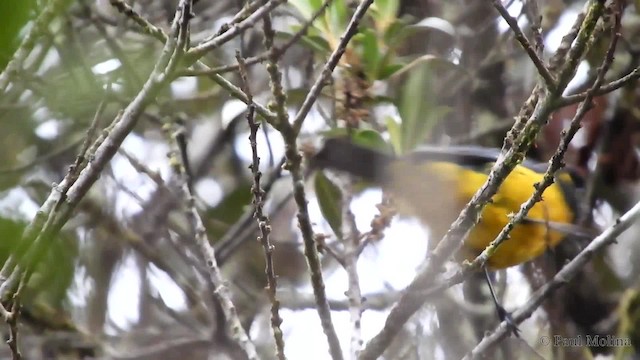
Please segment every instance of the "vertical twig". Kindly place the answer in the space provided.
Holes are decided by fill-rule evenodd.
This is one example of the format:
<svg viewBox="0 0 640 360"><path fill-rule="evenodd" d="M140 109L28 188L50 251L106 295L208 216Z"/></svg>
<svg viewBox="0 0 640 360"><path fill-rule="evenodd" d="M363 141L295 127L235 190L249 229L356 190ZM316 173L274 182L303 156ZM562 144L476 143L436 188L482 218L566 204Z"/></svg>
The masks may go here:
<svg viewBox="0 0 640 360"><path fill-rule="evenodd" d="M20 307L19 300L15 295L11 305L11 311L7 310L0 302L0 314L4 320L9 326L9 338L6 342L10 349L12 356L12 360L21 360L22 356L19 349L18 338L18 330L17 323L18 315Z"/></svg>
<svg viewBox="0 0 640 360"><path fill-rule="evenodd" d="M282 134L285 144L286 167L291 172L293 184L294 198L298 207L298 223L302 233L307 261L311 274L311 280L322 328L327 338L331 355L333 359L339 360L343 358L341 347L331 319L331 312L326 295L322 272L314 235L310 220L304 186L304 179L301 169L301 158L297 146L297 137L303 122L306 116L319 95L321 90L337 65L350 40L357 32L358 23L362 19L373 0L365 0L357 7L337 48L331 55L316 82L307 96L293 123L289 123L286 108L286 97L281 82L281 73L278 68L277 61L279 56L273 45L273 34L268 18L265 22L265 43L271 52L267 69L275 102L275 117L267 120Z"/></svg>
<svg viewBox="0 0 640 360"><path fill-rule="evenodd" d="M298 223L302 233L307 261L311 272L311 281L322 326L329 343L330 353L333 359L343 359L339 341L332 322L330 309L326 295L321 266L310 220L304 186L304 179L301 169L301 157L298 151L296 141L303 122L345 51L349 42L356 33L359 23L374 0L363 0L356 9L337 47L326 63L320 75L305 99L292 124L282 121L287 117L280 118L276 117L278 122L273 126L281 132L285 142L285 155L287 159L287 169L291 172L293 184L294 198L298 207ZM278 99L278 95L274 93L277 103L284 98ZM272 89L278 90L272 83ZM279 110L280 115L286 112ZM271 77L275 79L275 72ZM271 72L275 70L267 69Z"/></svg>
<svg viewBox="0 0 640 360"><path fill-rule="evenodd" d="M261 182L262 174L259 169L260 161L257 148L257 133L259 129L259 125L255 120L255 108L253 104L253 98L248 79L247 69L240 54L237 51L236 56L239 66L239 70L242 82L242 88L250 102L247 113L247 119L250 131L249 139L252 152L252 161L250 168L253 174L253 184L251 190L253 197L254 212L253 216L256 220L261 234L258 239L263 247L265 258L265 272L267 279L267 292L271 306L271 326L276 346L276 354L278 358L282 360L286 359L284 352L285 343L282 331L280 327L282 323L282 319L279 313L280 303L277 297L277 278L273 261L273 254L274 246L270 241L271 226L269 218L263 212L265 197L265 193L261 186Z"/></svg>
<svg viewBox="0 0 640 360"><path fill-rule="evenodd" d="M355 217L350 208L353 192L349 183L342 192L343 196L342 208L343 228L343 235L344 253L341 263L344 267L348 277L348 289L346 293L349 305L349 311L351 326L351 339L350 344L351 358L356 359L358 354L361 349L363 344L362 331L362 315L363 307L359 276L357 268L357 264L360 252L360 235L355 222Z"/></svg>
<svg viewBox="0 0 640 360"><path fill-rule="evenodd" d="M195 204L195 199L189 184L189 178L183 160L187 154L183 153L185 148L179 145L178 137L184 130L177 128L175 123L170 123L167 128L171 131L169 135L173 149L170 160L172 167L182 180L182 186L185 198L187 208L186 214L195 235L195 241L205 261L208 274L208 279L213 285L216 297L219 301L226 317L232 338L249 359L258 359L256 349L243 328L235 307L231 300L230 292L226 285L216 261L215 252L209 240L204 226Z"/></svg>
<svg viewBox="0 0 640 360"><path fill-rule="evenodd" d="M596 187L602 180L602 163L598 160L603 151L607 151L610 145L611 137L611 121L605 121L604 130L598 145L595 169L586 180L584 197L579 206L581 218L578 220L578 224L586 226L592 218L592 210L596 200ZM611 30L611 41L603 63L598 71L598 75L594 83L601 85L604 80L604 76L613 61L615 47L620 36L621 24L621 18L623 9L621 2L614 0L611 4L610 10L613 23ZM590 104L595 95L602 87L592 87L587 91L584 99L577 111L580 112L584 104Z"/></svg>

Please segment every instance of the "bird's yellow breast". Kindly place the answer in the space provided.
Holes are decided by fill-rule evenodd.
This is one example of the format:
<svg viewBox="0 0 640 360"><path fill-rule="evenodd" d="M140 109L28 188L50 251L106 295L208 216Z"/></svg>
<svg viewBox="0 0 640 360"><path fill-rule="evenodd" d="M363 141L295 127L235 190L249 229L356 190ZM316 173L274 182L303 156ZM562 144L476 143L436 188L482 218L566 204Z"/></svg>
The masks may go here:
<svg viewBox="0 0 640 360"><path fill-rule="evenodd" d="M464 206L487 179L487 174L478 170L446 162L430 162L419 164L401 160L390 165L387 175L386 187L393 193L398 200L399 211L407 215L415 216L428 226L432 233L431 238L439 240L457 217ZM502 243L495 254L489 259L488 266L495 269L508 267L528 261L542 254L545 250L558 244L565 235L546 226L544 222L571 224L575 216L558 184L553 184L543 192L543 200L537 203L529 212L527 218L538 221L519 224L514 228L509 239ZM509 215L517 213L521 205L528 200L535 190L533 185L542 180L543 175L519 164L507 177L490 203L485 206L478 224L471 232L465 243L465 257L472 259L488 246L496 237L509 220Z"/></svg>

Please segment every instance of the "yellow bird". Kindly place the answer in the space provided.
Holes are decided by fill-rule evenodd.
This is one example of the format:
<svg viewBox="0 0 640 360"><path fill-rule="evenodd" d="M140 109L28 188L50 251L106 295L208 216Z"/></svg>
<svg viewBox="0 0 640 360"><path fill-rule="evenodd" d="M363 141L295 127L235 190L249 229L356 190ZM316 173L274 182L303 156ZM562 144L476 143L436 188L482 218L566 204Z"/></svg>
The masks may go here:
<svg viewBox="0 0 640 360"><path fill-rule="evenodd" d="M466 204L486 180L490 169L499 154L497 149L477 147L421 148L410 154L398 157L357 145L344 138L333 138L326 141L323 148L309 160L311 170L325 168L346 172L378 185L395 196L399 213L417 217L430 229L433 239L440 240ZM525 221L515 226L509 239L502 243L495 254L487 261L490 269L502 269L532 260L555 246L569 234L584 234L574 223L577 217L576 184L574 175L563 169L543 194L543 199L530 210ZM490 244L508 222L510 214L515 214L534 192L534 185L542 180L547 165L526 160L510 173L490 202L483 209L479 223L472 229L460 256L467 259L473 259Z"/></svg>

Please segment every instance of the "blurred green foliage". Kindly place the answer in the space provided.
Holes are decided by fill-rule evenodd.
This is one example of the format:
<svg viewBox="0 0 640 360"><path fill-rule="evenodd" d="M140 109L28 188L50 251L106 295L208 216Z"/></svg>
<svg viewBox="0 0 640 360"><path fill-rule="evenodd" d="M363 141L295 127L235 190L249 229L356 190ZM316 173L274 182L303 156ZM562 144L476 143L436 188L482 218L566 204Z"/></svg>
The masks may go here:
<svg viewBox="0 0 640 360"><path fill-rule="evenodd" d="M4 264L9 257L13 256L18 258L18 263L21 268L33 268L33 273L21 297L25 310L33 319L34 312L39 313L45 308L49 314L60 310L64 307L67 293L72 283L75 266L75 261L78 249L75 240L67 234L62 234L53 239L42 239L47 245L41 252L34 252L26 249L32 248L29 242L23 242L22 236L27 224L18 220L0 217L0 263ZM36 319L49 323L49 319Z"/></svg>
<svg viewBox="0 0 640 360"><path fill-rule="evenodd" d="M21 39L21 31L29 21L35 8L35 0L0 0L0 24L3 24L0 28L0 71L4 70L20 43Z"/></svg>
<svg viewBox="0 0 640 360"><path fill-rule="evenodd" d="M209 234L209 238L215 242L223 237L230 227L237 219L241 217L251 203L252 197L250 184L246 183L237 186L231 191L214 207L207 210L205 219L216 220L210 222L207 227Z"/></svg>
<svg viewBox="0 0 640 360"><path fill-rule="evenodd" d="M436 124L443 119L450 110L448 107L439 105L439 101L435 92L437 88L434 74L434 64L441 61L434 57L423 57L413 62L401 71L410 73L399 94L394 100L399 112L401 121L399 125L394 118L388 118L386 123L390 136L390 141L397 154L405 154L413 150L417 146L423 143Z"/></svg>

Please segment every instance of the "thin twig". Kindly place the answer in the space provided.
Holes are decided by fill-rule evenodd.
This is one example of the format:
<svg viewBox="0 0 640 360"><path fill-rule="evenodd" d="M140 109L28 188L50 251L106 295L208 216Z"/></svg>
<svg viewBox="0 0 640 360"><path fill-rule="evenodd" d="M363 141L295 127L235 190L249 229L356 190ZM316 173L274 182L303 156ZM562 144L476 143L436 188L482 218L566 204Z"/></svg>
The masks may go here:
<svg viewBox="0 0 640 360"><path fill-rule="evenodd" d="M206 263L210 282L225 314L232 338L249 359L258 359L257 352L253 344L246 333L238 316L236 308L232 302L229 290L217 265L214 250L207 236L206 230L195 204L195 199L192 188L187 158L185 139L181 140L177 136L184 136L184 132L177 128L172 137L174 148L178 153L171 163L182 179L182 187L186 197L188 219L195 233L195 240ZM176 16L180 15L180 30L177 35L178 43L175 48L176 54L182 55L188 42L189 29L188 22L192 15L191 10L192 0L181 0ZM176 63L180 56L175 56Z"/></svg>
<svg viewBox="0 0 640 360"><path fill-rule="evenodd" d="M305 35L310 27L316 19L324 13L333 0L325 0L321 6L302 26L289 40L282 45L278 46L273 46L271 50L257 56L244 59L246 66L254 65L265 61L275 53L279 59L285 54L290 47L298 43L301 37ZM240 70L238 64L229 64L200 70L196 69L186 69L176 72L176 77L189 76L205 76L215 74L221 74Z"/></svg>
<svg viewBox="0 0 640 360"><path fill-rule="evenodd" d="M352 360L356 358L363 345L362 330L362 323L363 301L357 265L360 252L360 246L359 241L361 237L355 222L355 217L350 208L353 194L350 184L346 184L343 192L342 213L343 222L342 241L344 246L343 265L347 274L348 280L348 289L346 293L349 304L349 311L351 326L351 336L350 347Z"/></svg>
<svg viewBox="0 0 640 360"><path fill-rule="evenodd" d="M109 0L111 5L119 11L141 27L144 33L150 35L163 43L167 40L167 36L162 29L157 27L143 17L139 14L129 5L122 0Z"/></svg>
<svg viewBox="0 0 640 360"><path fill-rule="evenodd" d="M214 81L233 96L248 104L247 96L236 86L219 74L211 70L208 66L196 59L195 55L193 60L185 60L185 63L191 63L195 61L195 68L194 72L208 75L210 79ZM259 19L267 14L264 10L277 6L278 1L271 1L269 6L263 6L250 17L235 25L228 31L224 31L220 36L212 38L211 43L220 45L243 33L237 29L245 29L249 26L253 26ZM257 112L268 121L274 119L275 115L264 106L254 102ZM148 26L144 19L135 13L124 12L129 16L136 21L141 21L140 25L144 27ZM162 36L153 36L157 39L162 41L168 37L160 28L155 28L155 31L159 32ZM187 70L180 72L171 73L174 79ZM187 54L188 54L197 47L193 47ZM119 2L122 0L110 0Z"/></svg>
<svg viewBox="0 0 640 360"><path fill-rule="evenodd" d="M130 164L137 172L142 173L146 175L159 187L167 189L167 186L162 178L161 174L157 171L153 170L146 165L142 163L139 159L122 148L117 151L128 160Z"/></svg>
<svg viewBox="0 0 640 360"><path fill-rule="evenodd" d="M296 142L297 136L290 126L286 126L283 133L286 146L285 155L287 159L287 169L291 172L294 196L294 199L298 207L298 224L303 237L304 247L304 253L310 270L311 282L322 327L328 342L331 357L335 360L342 360L343 356L339 341L331 317L331 311L329 305L322 273L322 266L319 257L314 234L308 210L308 203L304 185L304 179L301 169L301 164L302 158L298 151Z"/></svg>
<svg viewBox="0 0 640 360"><path fill-rule="evenodd" d="M11 311L8 311L0 302L0 314L5 322L9 325L9 338L6 342L11 352L13 360L21 360L22 356L19 349L18 338L18 329L17 322L20 306L19 300L15 295L11 305Z"/></svg>
<svg viewBox="0 0 640 360"><path fill-rule="evenodd" d="M357 26L374 0L363 0L356 9L337 47L326 63L320 75L305 99L292 124L287 123L279 123L279 130L282 134L285 144L285 155L287 159L287 169L291 172L293 185L294 198L298 207L298 222L302 235L305 249L304 253L311 273L311 280L316 300L317 308L323 330L327 338L331 355L334 360L342 359L343 355L337 335L331 319L331 313L326 294L321 265L318 255L317 247L313 230L309 216L307 199L304 186L304 177L301 170L301 162L302 158L298 151L297 142L297 137L306 116L312 107L347 47L348 43L357 32Z"/></svg>
<svg viewBox="0 0 640 360"><path fill-rule="evenodd" d="M285 0L270 0L259 8L252 14L242 21L232 25L229 29L221 34L190 49L185 56L185 62L188 64L195 62L207 53L215 49L239 35L245 30L252 27L260 20L269 14L270 14L273 9L285 2Z"/></svg>
<svg viewBox="0 0 640 360"><path fill-rule="evenodd" d="M584 12L579 13L574 22L574 23L568 32L561 40L561 42L555 53L549 61L549 70L553 72L558 71L562 66L564 64L572 45L578 34L584 22L586 15L586 11L582 11Z"/></svg>
<svg viewBox="0 0 640 360"><path fill-rule="evenodd" d="M523 48L544 80L546 85L549 90L553 90L556 86L556 82L553 76L545 65L543 60L539 57L537 52L528 40L518 24L516 19L511 16L506 8L502 4L501 0L493 0L493 5L510 27L515 37Z"/></svg>
<svg viewBox="0 0 640 360"><path fill-rule="evenodd" d="M277 297L277 276L275 270L273 258L274 245L270 241L271 227L270 220L263 212L266 194L261 187L261 180L262 174L259 169L260 163L257 146L257 133L259 129L259 125L255 120L255 108L252 103L253 98L249 83L247 69L239 52L237 52L236 57L240 67L240 75L242 82L242 87L250 102L247 114L247 119L250 131L249 139L252 152L252 163L250 166L253 176L253 184L251 190L253 196L254 214L253 216L257 221L260 232L258 239L262 245L264 252L266 266L265 270L265 274L267 278L267 292L271 306L271 326L276 346L276 354L279 360L285 360L284 348L285 344L282 330L281 329L282 319L280 315L280 303ZM270 18L267 15L265 22Z"/></svg>
<svg viewBox="0 0 640 360"><path fill-rule="evenodd" d="M248 233L254 233L257 229L251 225L253 217L253 208L244 212L240 217L229 229L223 236L216 245L216 251L218 262L223 264L247 241L252 238ZM262 182L263 186L263 190L266 194L270 192L276 180L280 178L282 174L282 168L285 163L284 157L279 162L266 177ZM290 199L290 195L283 198L282 202L274 207L278 208Z"/></svg>
<svg viewBox="0 0 640 360"><path fill-rule="evenodd" d="M275 32L272 25L271 15L267 14L263 19L264 44L266 49L269 53L268 62L266 66L269 77L270 86L274 101L275 114L276 116L272 124L277 130L283 126L288 125L287 98L282 82L282 72L278 66L279 55L274 46Z"/></svg>
<svg viewBox="0 0 640 360"><path fill-rule="evenodd" d="M242 90L219 74L212 74L208 77L219 85L224 89L229 92L229 94L238 99L246 104L249 104L249 100ZM253 103L255 108L256 112L264 118L270 123L275 121L276 115L264 106L254 101ZM195 66L200 69L209 69L206 65L200 63L196 63Z"/></svg>
<svg viewBox="0 0 640 360"><path fill-rule="evenodd" d="M613 24L611 26L611 41L603 62L597 73L597 77L594 83L603 84L606 71L611 65L614 59L615 48L620 37L621 26L621 14L623 10L621 2L613 1L608 8L610 11ZM592 218L592 211L596 198L596 190L597 184L602 180L602 163L597 161L595 167L586 182L584 197L579 205L580 217L578 224L586 226ZM611 128L610 124L605 125L601 140L598 147L598 159L604 149L608 149L611 138L610 134ZM600 88L594 86L587 90L585 98L582 104L590 104ZM577 111L581 111L583 107L579 107Z"/></svg>
<svg viewBox="0 0 640 360"><path fill-rule="evenodd" d="M173 165L174 170L183 180L183 191L186 197L187 209L186 215L195 234L195 241L206 263L207 271L209 276L208 280L212 283L215 290L215 295L219 301L225 314L229 331L236 343L244 352L249 359L258 359L256 349L246 333L238 316L236 307L231 300L231 295L218 266L215 256L215 252L209 240L201 218L195 205L195 198L190 188L183 161L184 155L180 154L183 148L178 146L174 136L171 136L174 149L170 163ZM179 132L171 128L173 134Z"/></svg>
<svg viewBox="0 0 640 360"><path fill-rule="evenodd" d="M253 13L260 7L263 2L259 0L255 0L257 1L247 2L243 8L238 11L230 21L222 25L218 31L215 34L211 35L203 40L202 43L208 42L221 35L227 31L233 26L239 23L244 20Z"/></svg>
<svg viewBox="0 0 640 360"><path fill-rule="evenodd" d="M610 82L602 86L595 92L594 96L603 95L614 91L630 83L640 79L640 67L636 67L635 69L628 74L616 80ZM586 91L578 94L570 95L565 96L556 102L556 108L559 108L573 104L583 101L586 97L589 91Z"/></svg>
<svg viewBox="0 0 640 360"><path fill-rule="evenodd" d="M314 309L316 305L313 294L305 293L300 293L295 290L289 291L279 291L281 303L284 308L296 311ZM382 311L388 309L400 297L398 292L391 291L389 292L383 292L379 293L365 294L361 306L361 310L369 310ZM352 305L350 299L331 299L329 302L333 311L350 311Z"/></svg>

